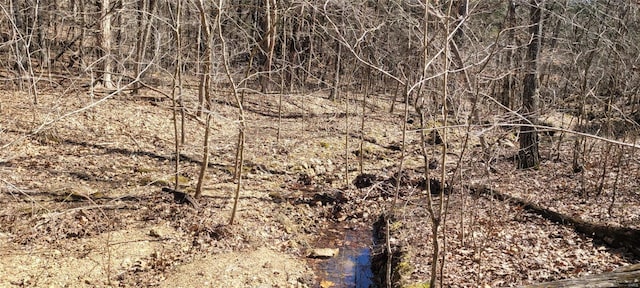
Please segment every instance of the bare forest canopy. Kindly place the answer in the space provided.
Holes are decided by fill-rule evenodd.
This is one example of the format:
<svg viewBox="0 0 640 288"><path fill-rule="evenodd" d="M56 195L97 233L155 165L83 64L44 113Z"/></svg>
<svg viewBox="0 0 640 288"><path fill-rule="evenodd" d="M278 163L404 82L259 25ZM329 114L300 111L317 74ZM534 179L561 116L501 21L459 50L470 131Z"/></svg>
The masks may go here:
<svg viewBox="0 0 640 288"><path fill-rule="evenodd" d="M530 12L533 4L541 6L540 53L535 66L538 70L538 113L543 114L550 109L581 116L587 122L579 123L586 132L621 136L640 119L638 100L640 61L640 28L637 1L496 1L394 1L384 0L352 1L286 1L264 0L242 1L172 1L154 0L132 1L52 1L12 0L1 3L0 81L6 86L11 86L37 94L39 89L54 87L73 89L89 85L133 89L170 87L175 74L182 79L205 78L203 90L234 89L273 92L326 89L334 98L342 91L358 91L367 85L377 92L391 92L399 90L411 100L423 97L417 105L430 114L440 113L443 70L451 72L447 97L452 111L463 112L465 100L476 97L505 119L486 119L492 122L517 123L521 120L516 114L521 109L522 79L527 72L527 46L532 40Z"/></svg>

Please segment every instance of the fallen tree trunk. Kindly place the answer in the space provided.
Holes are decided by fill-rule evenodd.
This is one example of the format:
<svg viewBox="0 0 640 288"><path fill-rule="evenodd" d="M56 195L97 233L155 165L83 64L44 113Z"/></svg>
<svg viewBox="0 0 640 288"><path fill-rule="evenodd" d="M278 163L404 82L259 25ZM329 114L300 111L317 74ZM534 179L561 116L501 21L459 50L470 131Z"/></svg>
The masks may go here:
<svg viewBox="0 0 640 288"><path fill-rule="evenodd" d="M611 287L640 287L640 264L630 265L611 272L586 276L580 278L555 281L525 286L521 286L521 288L557 288L555 287L569 288L596 287L600 288Z"/></svg>
<svg viewBox="0 0 640 288"><path fill-rule="evenodd" d="M640 257L640 230L629 228L612 226L586 222L586 221L556 212L519 198L507 195L496 190L481 185L477 186L468 187L471 191L481 195L485 195L503 201L508 201L521 206L528 211L538 214L551 221L564 225L569 225L573 226L574 230L587 236L604 242L612 247L622 247L626 248L637 257ZM611 286L602 286L606 288Z"/></svg>

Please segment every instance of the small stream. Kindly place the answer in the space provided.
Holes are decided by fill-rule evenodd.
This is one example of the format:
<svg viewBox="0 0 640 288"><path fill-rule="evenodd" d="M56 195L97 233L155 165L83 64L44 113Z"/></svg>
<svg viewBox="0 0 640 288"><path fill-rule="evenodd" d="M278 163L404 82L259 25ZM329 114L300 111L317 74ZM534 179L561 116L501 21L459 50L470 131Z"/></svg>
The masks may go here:
<svg viewBox="0 0 640 288"><path fill-rule="evenodd" d="M335 288L350 287L365 288L376 287L373 282L373 274L371 270L371 247L373 243L371 231L355 230L348 230L343 233L336 233L336 239L325 239L321 241L334 246L328 248L339 248L339 253L336 257L320 260L313 260L313 265L320 280L329 281L333 284Z"/></svg>

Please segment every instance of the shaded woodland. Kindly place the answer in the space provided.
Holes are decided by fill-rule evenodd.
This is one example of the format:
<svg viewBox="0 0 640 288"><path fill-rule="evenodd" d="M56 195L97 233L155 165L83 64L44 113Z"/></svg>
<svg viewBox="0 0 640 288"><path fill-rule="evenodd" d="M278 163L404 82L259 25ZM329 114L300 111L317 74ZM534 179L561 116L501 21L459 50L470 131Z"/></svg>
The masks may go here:
<svg viewBox="0 0 640 288"><path fill-rule="evenodd" d="M486 106L509 119L475 119L477 126L487 121L503 125L516 124L522 120L509 114L543 114L550 109L579 116L590 123L574 123L586 133L622 137L638 116L637 3L600 1L439 1L422 3L418 1L303 2L289 1L242 1L238 3L193 1L139 1L135 3L105 0L97 2L73 1L10 1L3 4L2 38L3 82L6 86L30 92L36 104L40 90L48 88L79 89L98 86L136 93L140 89L154 89L191 84L199 84L200 107L180 107L195 113L210 101L232 101L217 91L258 92L268 94L308 91L329 90L332 99L344 91L394 94L399 102L406 98L418 110L433 119L448 102L447 113L455 116L454 121L461 122L461 113L470 111L469 103Z"/></svg>
<svg viewBox="0 0 640 288"><path fill-rule="evenodd" d="M233 228L241 218L243 191L256 187L254 173L286 178L284 189L317 193L311 196L289 195L281 191L264 189L273 202L320 207L316 214L337 223L358 217L368 224L378 219L384 242L395 241L376 248L384 263L376 273L385 285L416 287L501 286L532 284L587 272L583 267L522 279L499 273L484 282L481 274L448 276L448 267L480 266L485 260L482 246L504 235L473 227L499 225L507 217L515 217L512 222L543 221L523 213L538 214L556 224L572 227L584 238L603 244L629 264L638 263L637 235L640 228L640 163L637 156L640 115L640 5L637 1L579 0L395 1L387 0L338 1L116 0L7 0L0 2L0 82L4 91L0 99L0 168L0 177L8 196L18 181L34 191L52 189L32 186L9 177L17 159L28 160L19 150L27 141L151 159L147 166L163 166L164 179L138 179L150 171L134 168L140 186L157 185L194 211L198 217L215 217L202 209L229 212L218 222L203 222L191 232L215 242L239 232ZM112 114L132 113L130 118L101 123L120 127L99 135L121 135L132 147L108 146L118 141L77 138L92 133L75 117L97 121L86 113L106 106ZM304 124L315 149L337 148L330 155L320 153L298 164L284 164L300 140L291 123ZM228 184L227 202L220 203L205 191L215 180ZM171 124L152 121L146 128L140 113L158 113L155 107L162 107ZM145 129L162 128L143 137L117 125L129 121ZM470 261L450 266L449 253L457 248ZM483 201L508 202L504 214ZM94 229L115 230L127 226L117 221ZM18 235L18 225L8 224L1 231ZM84 175L81 181L103 181L100 175ZM16 220L6 210L0 219L9 223ZM261 161L263 157L278 157L273 165ZM512 256L522 251L498 248ZM82 194L78 201L97 200ZM128 110L143 102L135 113ZM181 177L193 180L187 186ZM291 232L286 220L283 229ZM611 272L609 266L598 271Z"/></svg>

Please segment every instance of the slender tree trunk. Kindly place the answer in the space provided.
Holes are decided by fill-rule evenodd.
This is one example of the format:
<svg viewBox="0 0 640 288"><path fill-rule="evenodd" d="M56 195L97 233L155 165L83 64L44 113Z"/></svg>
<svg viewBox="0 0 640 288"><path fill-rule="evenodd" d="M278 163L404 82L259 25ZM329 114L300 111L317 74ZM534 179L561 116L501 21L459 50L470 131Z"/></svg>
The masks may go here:
<svg viewBox="0 0 640 288"><path fill-rule="evenodd" d="M513 69L514 57L515 54L512 48L507 50L506 59L508 72L506 76L503 80L502 91L499 99L500 103L506 107L511 108L513 104L514 86L514 73ZM515 40L515 33L514 28L516 25L515 11L516 5L514 0L506 0L508 6L506 20L508 30L507 35L507 42L513 44Z"/></svg>
<svg viewBox="0 0 640 288"><path fill-rule="evenodd" d="M78 13L79 13L81 17L80 24L80 30L78 42L78 49L77 53L79 63L82 63L83 59L85 55L85 50L82 48L85 47L85 42L87 37L88 29L86 28L88 24L88 13L86 13L86 9L87 9L86 5L85 0L78 0L79 5L79 9Z"/></svg>
<svg viewBox="0 0 640 288"><path fill-rule="evenodd" d="M340 78L341 68L340 70L341 62L341 43L338 41L336 41L336 50L335 69L334 74L335 72L333 87L331 91L330 98L333 101L335 101L339 95L340 90L339 88L340 82Z"/></svg>
<svg viewBox="0 0 640 288"><path fill-rule="evenodd" d="M12 68L17 77L15 77L15 83L18 87L19 90L23 91L24 89L22 80L20 76L24 73L25 69L24 67L26 62L25 59L28 58L28 53L24 53L29 49L26 49L25 44L26 25L23 19L23 10L19 1L11 0L9 3L10 12L13 17L15 27L12 29L13 49L15 60L15 62Z"/></svg>
<svg viewBox="0 0 640 288"><path fill-rule="evenodd" d="M349 187L349 131L349 93L350 92L346 91L345 96L345 152L345 176L344 174L345 180L345 187Z"/></svg>
<svg viewBox="0 0 640 288"><path fill-rule="evenodd" d="M532 39L528 46L526 62L526 68L523 86L524 86L522 99L523 103L523 113L527 120L525 124L535 124L537 120L538 106L538 86L537 82L538 70L538 57L541 48L542 10L544 6L544 0L531 0L530 21L531 25L530 32ZM520 129L519 143L520 147L518 159L518 168L523 169L534 168L538 168L540 163L538 145L538 135L533 125L523 125Z"/></svg>
<svg viewBox="0 0 640 288"><path fill-rule="evenodd" d="M362 101L362 113L361 117L360 136L360 146L359 148L360 152L359 159L360 173L363 174L364 172L364 141L365 135L366 107L367 99L369 96L369 91L371 84L371 69L367 66L366 73L366 84L364 90Z"/></svg>
<svg viewBox="0 0 640 288"><path fill-rule="evenodd" d="M203 60L199 88L199 105L198 114L201 115L203 111L206 113L206 119L204 140L203 147L203 160L198 179L194 198L198 198L201 196L205 173L209 163L209 144L211 120L210 103L210 88L212 53L211 45L213 45L211 37L211 30L207 16L203 0L196 2L200 15L200 21L202 32L198 36L204 38L199 41L202 41L204 45L204 62Z"/></svg>
<svg viewBox="0 0 640 288"><path fill-rule="evenodd" d="M457 12L458 20L455 21L455 27L460 26L455 32L454 34L453 41L460 46L461 46L463 41L464 31L463 27L461 25L468 13L468 0L457 0Z"/></svg>
<svg viewBox="0 0 640 288"><path fill-rule="evenodd" d="M280 92L278 98L278 121L277 128L276 143L279 143L281 135L282 115L282 103L283 95L285 92L286 83L290 84L290 80L285 81L285 77L286 78L290 77L290 73L287 73L289 67L287 60L287 37L286 33L287 29L287 20L286 17L283 21L282 33L281 50L281 60L282 64L280 76Z"/></svg>
<svg viewBox="0 0 640 288"><path fill-rule="evenodd" d="M275 47L276 37L277 11L277 5L276 0L264 0L264 34L262 42L263 44L263 48L266 53L266 60L264 64L263 72L266 73L266 77L262 76L262 85L263 92L268 92L270 88L271 80L271 71Z"/></svg>
<svg viewBox="0 0 640 288"><path fill-rule="evenodd" d="M394 93L392 97L389 113L394 113L395 103L400 90L399 91L400 85L401 83L398 81L396 81L396 87ZM387 86L387 85L384 85L384 86L385 91ZM386 95L386 90L385 92Z"/></svg>
<svg viewBox="0 0 640 288"><path fill-rule="evenodd" d="M200 79L198 94L199 105L197 114L202 115L203 110L209 108L210 96L209 94L211 82L212 49L211 48L212 43L211 30L205 9L204 0L196 1L200 16L200 25L201 33L199 33L201 45L203 48L203 52L204 60L201 64L202 68ZM198 47L199 51L200 47Z"/></svg>
<svg viewBox="0 0 640 288"><path fill-rule="evenodd" d="M203 185L206 172L209 162L209 144L211 121L211 113L207 112L206 117L205 131L203 147L203 159L201 168L199 173L198 180L194 197L197 198L201 197Z"/></svg>
<svg viewBox="0 0 640 288"><path fill-rule="evenodd" d="M112 39L111 20L112 16L110 12L110 0L102 0L101 5L101 25L100 44L102 51L102 81L103 87L107 89L111 89L114 87L112 79L112 71L111 48Z"/></svg>
<svg viewBox="0 0 640 288"><path fill-rule="evenodd" d="M315 38L318 34L315 32L316 22L316 14L315 9L311 9L311 22L308 26L309 28L307 32L309 35L309 45L307 54L306 59L307 61L306 72L302 82L303 87L306 87L309 77L313 75L311 71L313 61L314 57L314 52Z"/></svg>
<svg viewBox="0 0 640 288"><path fill-rule="evenodd" d="M149 40L150 35L151 25L153 21L153 16L155 13L157 6L157 0L144 0L139 2L139 7L140 11L138 11L139 15L138 24L139 24L138 37L136 44L135 72L134 77L142 78L142 75L139 75L143 69L145 65L144 64L147 44ZM132 90L133 94L137 94L139 89L143 86L137 85L133 91Z"/></svg>
<svg viewBox="0 0 640 288"><path fill-rule="evenodd" d="M180 53L176 53L176 64L173 77L172 97L173 111L174 140L175 155L174 178L175 176L174 189L178 190L179 180L180 147L178 123L178 97L181 97L180 88L179 90L181 75L181 60ZM176 38L176 52L181 50L180 20L181 8L181 0L178 0L175 19L175 27L174 34ZM109 0L102 0L105 1Z"/></svg>
<svg viewBox="0 0 640 288"><path fill-rule="evenodd" d="M239 130L238 139L236 149L236 160L234 178L235 176L236 184L233 206L229 222L229 225L233 225L235 221L242 184L242 174L244 159L244 148L246 124L243 106L244 95L239 93L231 73L227 56L227 48L226 41L222 33L222 23L221 19L224 11L223 6L224 0L218 0L218 15L216 23L218 35L220 39L222 50L222 63L228 80L232 85L234 99L238 108ZM245 72L245 77L246 79L252 63L253 57L251 57L247 68ZM243 81L245 86L246 88L246 81ZM243 93L247 89L243 89Z"/></svg>

